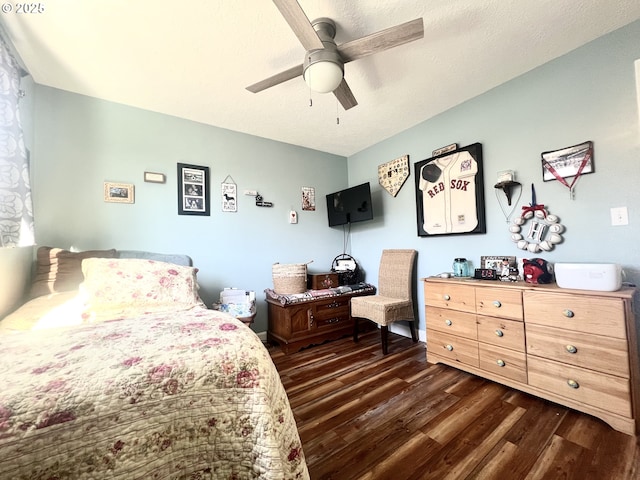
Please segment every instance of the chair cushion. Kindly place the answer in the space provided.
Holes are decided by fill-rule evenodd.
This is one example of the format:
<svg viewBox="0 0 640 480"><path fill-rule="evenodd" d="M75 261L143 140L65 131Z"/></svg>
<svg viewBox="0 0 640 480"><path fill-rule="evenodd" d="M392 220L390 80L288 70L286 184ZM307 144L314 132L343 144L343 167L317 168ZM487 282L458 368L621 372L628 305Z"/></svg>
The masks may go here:
<svg viewBox="0 0 640 480"><path fill-rule="evenodd" d="M380 295L369 296L355 297L351 299L351 316L370 320L381 325L387 325L399 320L415 320L412 301L388 297Z"/></svg>

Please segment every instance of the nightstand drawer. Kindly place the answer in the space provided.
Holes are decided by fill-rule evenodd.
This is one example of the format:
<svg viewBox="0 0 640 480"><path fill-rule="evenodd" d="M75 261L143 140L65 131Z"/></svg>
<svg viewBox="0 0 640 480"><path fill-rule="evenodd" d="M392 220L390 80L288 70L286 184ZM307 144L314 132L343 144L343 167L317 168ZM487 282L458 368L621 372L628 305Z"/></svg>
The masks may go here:
<svg viewBox="0 0 640 480"><path fill-rule="evenodd" d="M446 358L452 361L458 362L477 367L479 366L478 347L478 342L460 337L450 335L437 331L429 331L427 338L427 360L430 353Z"/></svg>
<svg viewBox="0 0 640 480"><path fill-rule="evenodd" d="M574 295L528 291L524 291L524 310L527 324L537 324L617 338L626 339L625 316L624 305L622 299L591 296L584 296L578 297Z"/></svg>
<svg viewBox="0 0 640 480"><path fill-rule="evenodd" d="M522 293L518 290L513 290L502 288L478 288L476 291L476 311L479 314L523 321Z"/></svg>
<svg viewBox="0 0 640 480"><path fill-rule="evenodd" d="M528 355L527 360L528 381L530 385L563 397L602 409L606 411L628 417L632 417L629 380L618 377L542 359Z"/></svg>
<svg viewBox="0 0 640 480"><path fill-rule="evenodd" d="M629 360L626 341L621 339L593 335L533 324L527 326L527 353L533 355L589 369L603 372L622 377L629 378Z"/></svg>
<svg viewBox="0 0 640 480"><path fill-rule="evenodd" d="M512 349L524 353L525 351L525 337L524 324L520 321L503 319L477 315L478 341Z"/></svg>
<svg viewBox="0 0 640 480"><path fill-rule="evenodd" d="M460 336L471 339L477 339L476 315L469 313L426 306L426 323L428 331L437 330L446 333Z"/></svg>
<svg viewBox="0 0 640 480"><path fill-rule="evenodd" d="M479 344L479 354L480 368L487 371L519 382L526 383L527 379L526 362L526 353L499 347L494 345Z"/></svg>

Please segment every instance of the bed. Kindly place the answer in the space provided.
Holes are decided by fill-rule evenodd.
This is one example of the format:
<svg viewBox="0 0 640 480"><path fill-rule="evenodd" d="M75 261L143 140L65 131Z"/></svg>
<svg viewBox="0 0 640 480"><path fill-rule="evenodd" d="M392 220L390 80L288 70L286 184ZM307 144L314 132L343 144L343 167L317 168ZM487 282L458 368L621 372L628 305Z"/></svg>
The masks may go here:
<svg viewBox="0 0 640 480"><path fill-rule="evenodd" d="M0 365L3 383L0 395L0 479L250 479L304 479L309 477L293 414L279 376L265 347L255 333L240 321L227 314L206 308L197 294L197 268L146 258L118 258L115 254L106 258L88 256L80 259L80 284L62 287L63 281L38 292L15 312L0 321Z"/></svg>

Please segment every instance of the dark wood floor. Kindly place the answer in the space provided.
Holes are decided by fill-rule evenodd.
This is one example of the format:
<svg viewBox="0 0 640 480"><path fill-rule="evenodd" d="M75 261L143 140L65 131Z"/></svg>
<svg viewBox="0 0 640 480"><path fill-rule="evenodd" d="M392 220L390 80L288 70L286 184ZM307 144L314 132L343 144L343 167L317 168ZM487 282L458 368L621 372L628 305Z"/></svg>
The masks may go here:
<svg viewBox="0 0 640 480"><path fill-rule="evenodd" d="M349 337L285 356L276 345L268 348L279 371L296 418L312 480L393 479L496 479L503 480L532 479L628 480L640 478L640 450L636 438L617 432L601 421L594 418L443 365L431 365L426 362L424 343L413 344L410 339L390 334L389 355L382 356L377 330L362 335L357 345Z"/></svg>

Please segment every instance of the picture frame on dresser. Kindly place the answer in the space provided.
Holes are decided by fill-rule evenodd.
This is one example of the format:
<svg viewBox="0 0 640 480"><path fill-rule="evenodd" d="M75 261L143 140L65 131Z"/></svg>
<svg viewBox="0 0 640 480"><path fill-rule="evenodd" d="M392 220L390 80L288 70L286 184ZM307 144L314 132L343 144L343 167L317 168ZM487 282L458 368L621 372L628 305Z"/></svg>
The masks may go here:
<svg viewBox="0 0 640 480"><path fill-rule="evenodd" d="M177 164L178 181L178 215L193 215L210 216L209 172L209 167L180 163Z"/></svg>
<svg viewBox="0 0 640 480"><path fill-rule="evenodd" d="M414 164L415 180L417 235L421 237L448 235L482 234L486 232L482 146L479 142L442 153Z"/></svg>
<svg viewBox="0 0 640 480"><path fill-rule="evenodd" d="M481 263L480 261L481 268L495 270L498 277L508 277L515 272L517 276L518 271L517 256L481 256Z"/></svg>

